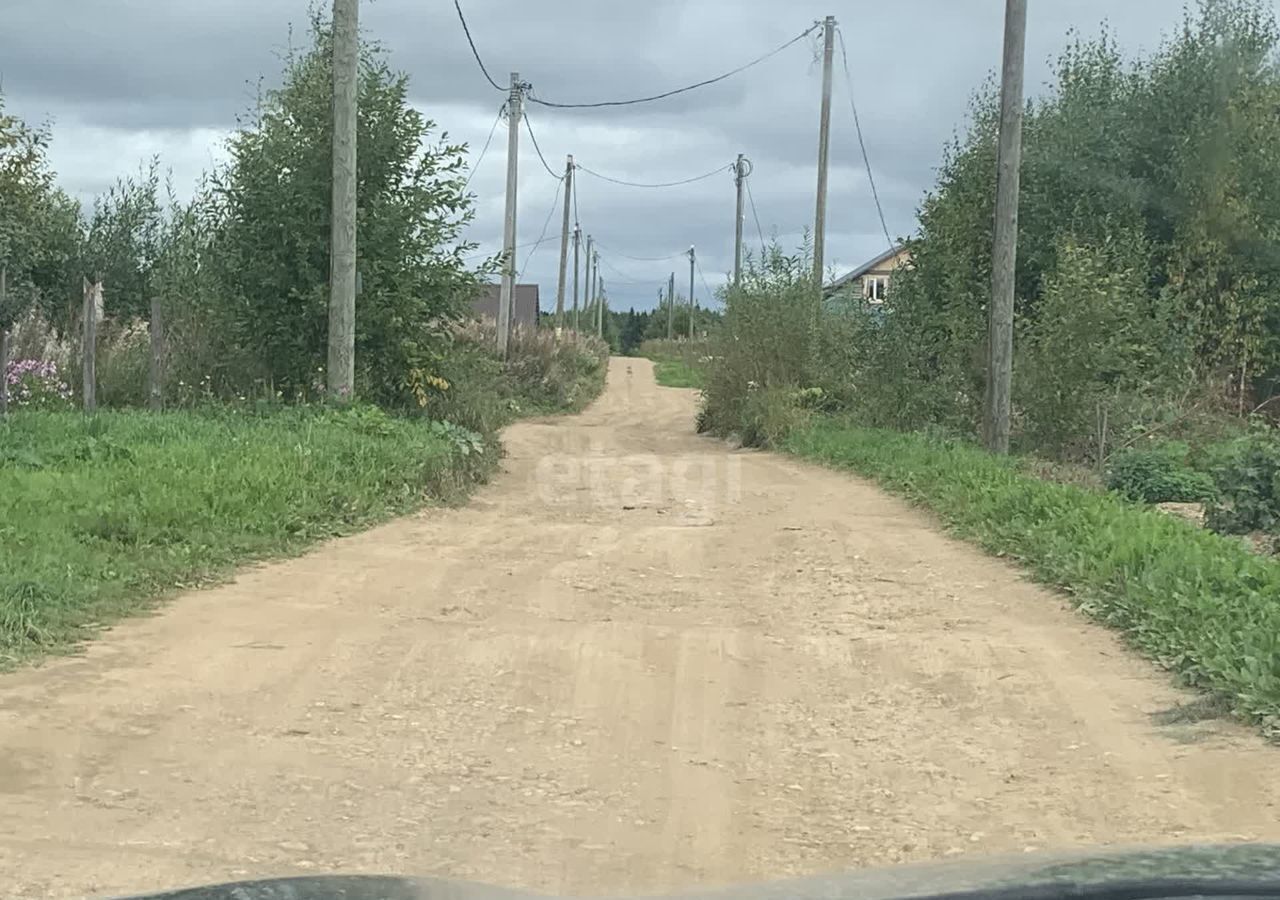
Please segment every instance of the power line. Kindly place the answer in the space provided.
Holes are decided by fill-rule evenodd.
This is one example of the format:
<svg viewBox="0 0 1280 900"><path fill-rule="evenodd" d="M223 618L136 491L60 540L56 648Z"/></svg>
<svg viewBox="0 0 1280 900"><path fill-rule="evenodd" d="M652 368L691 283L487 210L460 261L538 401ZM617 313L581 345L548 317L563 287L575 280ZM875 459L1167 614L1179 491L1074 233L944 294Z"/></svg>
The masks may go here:
<svg viewBox="0 0 1280 900"><path fill-rule="evenodd" d="M541 150L533 131L528 116L523 116L526 129L532 141L538 156L547 172L554 178L558 180L563 180L563 175L558 175L551 167L546 160Z"/></svg>
<svg viewBox="0 0 1280 900"><path fill-rule="evenodd" d="M629 187L646 188L664 188L684 185L707 179L728 171L733 171L733 166L722 166L704 174L677 181L661 183L639 183L614 178L594 171L578 163L574 167L604 181Z"/></svg>
<svg viewBox="0 0 1280 900"><path fill-rule="evenodd" d="M489 148L497 127L503 116L503 114L506 109L505 102L500 108L482 149L468 176L463 188L463 193L465 193L475 175Z"/></svg>
<svg viewBox="0 0 1280 900"><path fill-rule="evenodd" d="M580 227L581 224L578 209L578 180L575 176L571 181L572 199L573 205L575 226ZM575 170L577 168L575 163Z"/></svg>
<svg viewBox="0 0 1280 900"><path fill-rule="evenodd" d="M839 38L849 101L852 112L860 148L880 222L889 249L893 249L896 245L889 231L870 162L854 98L851 71L848 63L846 46L842 31L837 29Z"/></svg>
<svg viewBox="0 0 1280 900"><path fill-rule="evenodd" d="M560 191L563 186L562 180L557 188L550 211L545 222L538 240L533 243L527 256L524 264L517 274L517 278L521 277L527 270L529 264L534 254L539 246L548 240L547 233L550 223L557 209Z"/></svg>
<svg viewBox="0 0 1280 900"><path fill-rule="evenodd" d="M597 246L608 250L616 255L630 260L642 262L657 262L670 260L679 257L687 256L688 250L679 251L665 256L653 257L641 257L628 255L605 247L596 239Z"/></svg>
<svg viewBox="0 0 1280 900"><path fill-rule="evenodd" d="M531 95L530 102L553 108L595 108L625 106L656 101L711 85L729 78L761 63L780 53L822 27L822 23L814 23L811 27L782 45L755 59L723 74L683 87L648 96L625 100L604 101L587 103L561 103L543 100Z"/></svg>
<svg viewBox="0 0 1280 900"><path fill-rule="evenodd" d="M637 285L651 285L653 282L646 280L636 280L630 277L615 266L604 256L600 256L599 259L607 267L621 277L621 280L615 281L616 284Z"/></svg>
<svg viewBox="0 0 1280 900"><path fill-rule="evenodd" d="M460 5L459 0L454 0L456 10L472 52L484 76L493 87L500 91L506 90L495 82L488 72L472 38L471 33Z"/></svg>
<svg viewBox="0 0 1280 900"><path fill-rule="evenodd" d="M744 182L755 222L761 246L762 256L762 262L767 253L766 244L750 185L750 180L748 177Z"/></svg>
<svg viewBox="0 0 1280 900"><path fill-rule="evenodd" d="M699 277L707 291L708 295L708 308L710 308L710 304L715 302L715 294L703 274L699 260L695 256L695 264Z"/></svg>

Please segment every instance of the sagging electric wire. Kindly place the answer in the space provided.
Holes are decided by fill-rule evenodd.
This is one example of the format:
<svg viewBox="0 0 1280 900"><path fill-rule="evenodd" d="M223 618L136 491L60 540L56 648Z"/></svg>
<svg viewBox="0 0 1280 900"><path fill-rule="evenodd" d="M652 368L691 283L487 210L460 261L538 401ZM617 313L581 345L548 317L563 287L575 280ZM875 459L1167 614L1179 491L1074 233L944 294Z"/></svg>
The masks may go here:
<svg viewBox="0 0 1280 900"><path fill-rule="evenodd" d="M626 106L657 101L708 86L725 80L764 62L782 52L822 27L822 23L816 22L807 29L774 49L736 68L717 76L682 87L652 95L624 100L615 100L580 103L561 103L542 99L531 93L528 98L530 102L551 108L570 109L583 109Z"/></svg>
<svg viewBox="0 0 1280 900"><path fill-rule="evenodd" d="M750 205L760 241L762 257L762 262L767 254L766 243L757 210L751 190L749 176L744 181Z"/></svg>
<svg viewBox="0 0 1280 900"><path fill-rule="evenodd" d="M552 177L562 181L564 176L555 172L546 160L541 150L536 137L532 129L531 123L527 115L523 116L526 130L530 137L538 157L547 171Z"/></svg>
<svg viewBox="0 0 1280 900"><path fill-rule="evenodd" d="M876 208L878 213L883 232L889 249L895 248L896 244L889 231L867 151L853 92L853 85L851 71L848 63L846 46L842 31L837 28L837 34L839 39L849 101L861 152Z"/></svg>
<svg viewBox="0 0 1280 900"><path fill-rule="evenodd" d="M613 254L633 261L644 262L659 262L687 256L688 252L687 250L678 251L669 255L656 257L641 257L628 255L604 246L596 238L596 245L602 249L606 249Z"/></svg>
<svg viewBox="0 0 1280 900"><path fill-rule="evenodd" d="M456 10L473 55L481 70L484 76L493 87L500 91L506 90L495 81L490 75L481 57L472 37L471 33L461 7L459 0L454 0Z"/></svg>
<svg viewBox="0 0 1280 900"><path fill-rule="evenodd" d="M598 260L619 276L620 280L615 280L614 284L639 285L645 286L653 284L648 280L637 280L629 276L612 264L606 256L601 255Z"/></svg>
<svg viewBox="0 0 1280 900"><path fill-rule="evenodd" d="M699 277L708 293L708 309L710 309L712 303L716 301L715 293L710 286L705 277L702 271L699 259L695 255L695 267L698 273Z"/></svg>
<svg viewBox="0 0 1280 900"><path fill-rule="evenodd" d="M549 240L547 232L553 217L559 205L559 195L564 183L562 179L557 187L550 211L545 221L539 237L532 245L523 265L516 273L517 280L524 275L533 256L539 246Z"/></svg>
<svg viewBox="0 0 1280 900"><path fill-rule="evenodd" d="M500 108L481 151L468 176L462 190L464 194L479 168L490 146L497 127L507 109L507 104L504 103Z"/></svg>
<svg viewBox="0 0 1280 900"><path fill-rule="evenodd" d="M657 183L644 183L627 181L602 174L584 166L580 163L575 163L575 169L583 172L605 181L624 186L640 188L666 188L686 185L713 177L726 171L733 172L733 165L722 166L704 174L677 181Z"/></svg>

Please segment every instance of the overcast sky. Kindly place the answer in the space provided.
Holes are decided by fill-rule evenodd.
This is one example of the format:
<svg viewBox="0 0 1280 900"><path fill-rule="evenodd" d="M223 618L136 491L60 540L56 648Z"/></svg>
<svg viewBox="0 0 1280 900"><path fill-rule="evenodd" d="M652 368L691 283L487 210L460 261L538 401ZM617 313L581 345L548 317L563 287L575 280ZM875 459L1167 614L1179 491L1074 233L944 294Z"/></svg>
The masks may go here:
<svg viewBox="0 0 1280 900"><path fill-rule="evenodd" d="M933 178L943 145L964 120L969 95L999 65L1004 3L999 0L793 0L647 0L463 0L477 46L498 83L506 84L513 68L547 101L592 102L654 93L716 75L774 48L828 13L837 17L848 47L856 99L889 227L895 237L913 231L917 204ZM0 80L11 113L53 124L52 160L66 189L87 200L154 153L171 169L179 190L189 192L201 173L222 160L221 142L253 98L257 76L278 77L278 53L307 23L309 0L0 0ZM813 39L807 39L753 69L722 83L665 101L620 109L560 111L532 105L528 117L550 164L559 171L568 152L594 171L632 182L670 182L724 167L724 174L683 187L657 190L624 187L579 174L580 222L602 245L603 271L614 308L650 307L672 269L687 292L688 259L646 262L627 259L681 253L694 243L706 283L716 288L732 265L734 194L728 167L740 151L755 165L751 185L764 233L793 246L813 220L820 76ZM412 101L453 137L471 144L474 163L505 97L487 84L472 59L451 0L361 0L362 30L389 48L393 64L411 74ZM1070 27L1094 35L1105 18L1127 52L1152 49L1181 18L1181 0L1030 0L1028 92L1039 92ZM885 245L858 148L837 44L827 264L845 271L882 251ZM501 247L506 127L500 125L472 183L479 214L468 236L490 252ZM547 221L557 187L521 134L519 244L530 247ZM538 245L520 279L541 284L544 309L554 305L558 240ZM760 244L753 218L747 213L748 246ZM699 276L695 294L705 303L707 288ZM558 233L558 212L547 232Z"/></svg>

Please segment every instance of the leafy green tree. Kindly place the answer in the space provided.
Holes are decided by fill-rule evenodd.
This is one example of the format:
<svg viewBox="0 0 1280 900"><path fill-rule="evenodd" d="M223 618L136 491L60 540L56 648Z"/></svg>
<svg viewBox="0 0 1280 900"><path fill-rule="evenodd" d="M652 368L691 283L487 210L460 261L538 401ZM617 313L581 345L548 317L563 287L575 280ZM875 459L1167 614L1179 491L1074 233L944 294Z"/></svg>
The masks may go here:
<svg viewBox="0 0 1280 900"><path fill-rule="evenodd" d="M1210 390L1229 372L1237 389L1280 379L1280 308L1274 302L1280 283L1280 80L1276 60L1280 37L1274 14L1261 0L1200 0L1177 33L1147 59L1126 63L1107 33L1093 41L1074 36L1058 59L1053 89L1027 106L1016 305L1020 362L1015 372L1015 427L1023 427L1023 443L1059 452L1093 444L1088 437L1105 392L1111 427L1128 428L1159 402L1179 403L1191 384ZM867 347L872 363L863 370L863 411L876 423L912 428L933 424L972 434L978 429L985 378L986 304L989 296L998 96L990 82L975 97L970 128L946 152L937 186L922 202L919 233L912 243L913 269L896 278L880 340Z"/></svg>
<svg viewBox="0 0 1280 900"><path fill-rule="evenodd" d="M306 392L319 377L326 358L329 249L331 135L331 39L326 22L313 22L311 48L286 57L283 86L266 94L255 114L229 141L231 163L211 179L218 226L210 252L229 304L225 318L232 342L256 361L258 375L289 394ZM436 126L409 105L407 77L391 70L381 49L366 45L361 52L358 135L358 212L357 388L369 398L392 403L412 403L414 385L433 373L446 342L448 325L463 313L478 281L462 260L472 246L457 239L472 215L471 200L463 191L464 146L431 139Z"/></svg>
<svg viewBox="0 0 1280 900"><path fill-rule="evenodd" d="M47 128L34 128L4 111L4 95L0 93L0 265L8 269L8 298L5 309L0 309L0 327L7 325L23 310L31 306L42 306L47 313L60 304L59 294L65 281L66 268L76 252L78 206L56 186L47 155L50 136Z"/></svg>
<svg viewBox="0 0 1280 900"><path fill-rule="evenodd" d="M95 200L92 211L82 226L82 236L75 275L104 282L104 313L122 319L148 317L152 294L159 286L153 283L153 270L161 252L163 212L159 199L160 179L158 158L153 158L140 169L137 177L120 178L105 194Z"/></svg>

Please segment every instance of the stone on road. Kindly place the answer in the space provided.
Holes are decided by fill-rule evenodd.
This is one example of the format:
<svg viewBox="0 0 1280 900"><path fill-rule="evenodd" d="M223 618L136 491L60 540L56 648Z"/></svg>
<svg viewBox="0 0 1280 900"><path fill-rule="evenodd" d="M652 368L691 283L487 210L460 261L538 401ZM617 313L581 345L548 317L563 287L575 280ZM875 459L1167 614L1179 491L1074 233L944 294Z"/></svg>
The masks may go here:
<svg viewBox="0 0 1280 900"><path fill-rule="evenodd" d="M655 387L649 362L613 359L607 393L584 415L510 427L505 472L461 510L432 510L320 548L305 557L246 570L233 584L180 597L155 616L121 624L76 656L0 678L0 892L20 898L102 896L258 876L327 872L441 875L550 892L609 894L658 892L967 854L1208 840L1280 839L1280 754L1245 728L1195 715L1194 698L1015 569L942 535L928 516L851 477L772 454L736 450L692 433L696 394Z"/></svg>

